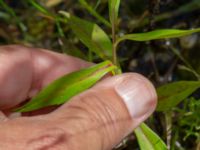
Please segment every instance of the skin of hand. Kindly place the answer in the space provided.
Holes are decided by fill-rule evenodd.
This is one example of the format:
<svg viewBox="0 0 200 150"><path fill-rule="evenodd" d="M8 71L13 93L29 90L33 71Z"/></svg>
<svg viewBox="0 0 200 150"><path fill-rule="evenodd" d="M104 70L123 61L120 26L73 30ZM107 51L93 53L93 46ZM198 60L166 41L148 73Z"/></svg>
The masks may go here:
<svg viewBox="0 0 200 150"><path fill-rule="evenodd" d="M136 127L142 122L150 116L155 109L157 101L157 98L155 90L151 83L144 77L135 73L128 73L112 77L108 77L98 83L90 89L74 97L67 103L47 113L41 111L30 116L20 116L13 118L8 117L11 110L33 96L44 87L57 78L65 74L90 66L91 64L77 58L41 49L31 48L16 45L0 46L0 49L0 124L0 149L3 150L110 150L115 146Z"/></svg>

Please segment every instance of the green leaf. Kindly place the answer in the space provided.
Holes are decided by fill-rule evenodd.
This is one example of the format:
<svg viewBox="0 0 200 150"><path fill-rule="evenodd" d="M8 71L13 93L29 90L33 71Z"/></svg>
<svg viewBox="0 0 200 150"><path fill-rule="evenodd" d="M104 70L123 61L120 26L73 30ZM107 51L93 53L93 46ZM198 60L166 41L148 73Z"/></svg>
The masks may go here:
<svg viewBox="0 0 200 150"><path fill-rule="evenodd" d="M143 150L167 150L167 147L160 137L146 125L143 123L137 128L136 128L134 132L135 132L138 142L140 146L140 149Z"/></svg>
<svg viewBox="0 0 200 150"><path fill-rule="evenodd" d="M109 7L109 11L110 21L112 25L116 25L117 24L118 12L119 12L120 0L110 0L108 1Z"/></svg>
<svg viewBox="0 0 200 150"><path fill-rule="evenodd" d="M14 111L22 112L26 112L31 111L42 108L48 106L54 105L58 105L62 104L67 101L74 96L80 93L94 85L95 83L108 73L116 69L116 66L112 65L111 61L106 61L104 62L96 65L89 68L83 69L79 71L68 74L56 80L50 84L45 88L29 102L20 108L19 108Z"/></svg>
<svg viewBox="0 0 200 150"><path fill-rule="evenodd" d="M53 20L54 20L59 34L62 38L63 37L65 36L60 24L60 22L64 22L63 21L60 17L55 15L52 13L46 8L38 3L34 0L28 0L30 4L40 12L45 15L52 19Z"/></svg>
<svg viewBox="0 0 200 150"><path fill-rule="evenodd" d="M188 67L184 65L178 65L178 69L190 72L191 73L198 79L196 80L200 80L200 76L198 72L194 71L196 70L190 67Z"/></svg>
<svg viewBox="0 0 200 150"><path fill-rule="evenodd" d="M111 24L105 19L103 18L105 17L103 17L91 6L85 1L87 0L79 0L79 1L83 7L89 11L91 15L92 15L98 19L98 20L104 24L109 27L111 27Z"/></svg>
<svg viewBox="0 0 200 150"><path fill-rule="evenodd" d="M10 21L11 17L12 16L8 14L8 13L0 11L0 19L5 19L6 21Z"/></svg>
<svg viewBox="0 0 200 150"><path fill-rule="evenodd" d="M96 4L94 8L96 10L100 4L101 2L101 0L97 0Z"/></svg>
<svg viewBox="0 0 200 150"><path fill-rule="evenodd" d="M38 3L36 2L34 1L36 0L29 0L29 3L39 11L44 14L48 16L54 17L55 16L44 7Z"/></svg>
<svg viewBox="0 0 200 150"><path fill-rule="evenodd" d="M198 29L187 30L171 29L164 29L156 30L144 33L140 33L128 34L123 36L117 40L116 44L118 44L122 41L125 40L142 41L147 41L160 39L175 38L176 38L189 35L193 33L200 32L200 28L196 28Z"/></svg>
<svg viewBox="0 0 200 150"><path fill-rule="evenodd" d="M71 16L69 13L62 11L59 12L64 15L68 20L68 22L72 30L82 43L86 45L89 49L95 53L100 57L105 60L106 59L111 59L112 53L112 44L107 34L96 24L82 19L74 16Z"/></svg>
<svg viewBox="0 0 200 150"><path fill-rule="evenodd" d="M162 86L157 89L158 96L158 100L157 111L165 111L169 110L175 106L190 95L200 87L200 82L198 81L180 81L178 82L170 83Z"/></svg>

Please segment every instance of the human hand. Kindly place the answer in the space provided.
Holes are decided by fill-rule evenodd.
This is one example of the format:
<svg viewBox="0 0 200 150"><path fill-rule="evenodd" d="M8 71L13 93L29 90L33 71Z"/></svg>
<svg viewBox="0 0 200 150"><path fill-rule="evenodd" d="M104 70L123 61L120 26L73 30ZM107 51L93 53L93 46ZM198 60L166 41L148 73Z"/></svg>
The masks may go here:
<svg viewBox="0 0 200 150"><path fill-rule="evenodd" d="M129 73L112 77L108 77L98 83L90 89L72 98L69 102L54 110L42 110L28 114L29 116L21 116L13 118L9 118L8 116L13 108L18 106L26 100L29 99L50 82L63 75L91 65L91 64L74 57L64 55L40 49L36 49L13 45L14 46L0 46L0 88L0 118L0 149L3 150L110 150L135 128L149 116L155 110L157 96L154 88L148 80L139 74Z"/></svg>

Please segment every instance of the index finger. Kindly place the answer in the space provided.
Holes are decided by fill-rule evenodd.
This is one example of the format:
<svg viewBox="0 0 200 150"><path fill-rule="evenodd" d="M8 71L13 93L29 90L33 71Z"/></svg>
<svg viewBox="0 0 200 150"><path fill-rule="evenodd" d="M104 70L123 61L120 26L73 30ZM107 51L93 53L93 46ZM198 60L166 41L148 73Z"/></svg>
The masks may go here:
<svg viewBox="0 0 200 150"><path fill-rule="evenodd" d="M42 49L30 48L22 46L16 45L11 45L9 46L1 46L0 49L0 106L0 110L3 110L11 108L17 105L36 94L41 89L52 81L59 77L63 75L80 69L91 65L91 63L82 60L74 57L53 52Z"/></svg>

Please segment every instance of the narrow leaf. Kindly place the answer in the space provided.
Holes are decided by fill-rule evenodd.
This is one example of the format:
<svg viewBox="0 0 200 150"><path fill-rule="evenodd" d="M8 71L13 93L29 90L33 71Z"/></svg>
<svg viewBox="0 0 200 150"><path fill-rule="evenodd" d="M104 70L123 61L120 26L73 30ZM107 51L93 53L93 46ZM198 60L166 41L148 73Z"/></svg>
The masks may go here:
<svg viewBox="0 0 200 150"><path fill-rule="evenodd" d="M117 24L118 12L119 12L120 0L110 0L108 1L109 5L109 12L110 20L111 24L116 25Z"/></svg>
<svg viewBox="0 0 200 150"><path fill-rule="evenodd" d="M142 41L147 41L159 39L176 38L189 35L193 33L200 32L200 28L196 28L198 29L187 30L171 29L164 29L156 30L144 33L140 33L128 34L123 36L117 40L117 44L122 41L125 40Z"/></svg>
<svg viewBox="0 0 200 150"><path fill-rule="evenodd" d="M55 16L46 9L46 8L39 4L34 0L29 0L29 3L39 11L44 14L49 16L53 17Z"/></svg>
<svg viewBox="0 0 200 150"><path fill-rule="evenodd" d="M182 70L187 71L193 74L197 79L198 80L200 80L200 74L193 69L193 68L185 66L186 65L178 65L178 68Z"/></svg>
<svg viewBox="0 0 200 150"><path fill-rule="evenodd" d="M100 4L101 2L101 0L97 0L96 4L94 8L96 10Z"/></svg>
<svg viewBox="0 0 200 150"><path fill-rule="evenodd" d="M48 106L54 105L58 105L62 104L67 101L74 96L91 87L92 86L105 75L110 72L117 68L109 61L104 62L96 65L89 68L83 69L79 71L68 74L56 80L50 84L45 88L29 102L20 108L19 108L15 111L22 112L26 112L31 111L42 108Z"/></svg>
<svg viewBox="0 0 200 150"><path fill-rule="evenodd" d="M63 30L61 27L60 22L64 22L63 21L60 17L55 15L52 13L46 8L38 3L34 0L29 0L29 3L40 12L46 17L50 18L48 19L54 20L59 34L61 37L65 37Z"/></svg>
<svg viewBox="0 0 200 150"><path fill-rule="evenodd" d="M200 82L198 81L180 81L178 82L170 83L162 86L157 89L158 96L158 100L157 111L165 111L169 110L178 104L183 100L189 96L200 87Z"/></svg>
<svg viewBox="0 0 200 150"><path fill-rule="evenodd" d="M103 59L111 59L112 53L112 44L107 34L96 24L71 15L65 12L61 11L59 12L64 15L68 20L68 22L72 30L82 43L86 45L89 49L95 53L100 57Z"/></svg>
<svg viewBox="0 0 200 150"><path fill-rule="evenodd" d="M10 21L11 15L6 12L4 12L0 11L0 19L5 19L6 21Z"/></svg>
<svg viewBox="0 0 200 150"><path fill-rule="evenodd" d="M140 146L140 149L143 150L167 150L167 147L160 137L146 125L143 123L137 128L136 128L134 132L135 132L138 142Z"/></svg>
<svg viewBox="0 0 200 150"><path fill-rule="evenodd" d="M111 24L103 17L91 6L85 1L87 0L79 0L79 1L83 7L89 11L91 15L92 15L98 19L98 20L104 24L109 27L111 27Z"/></svg>

